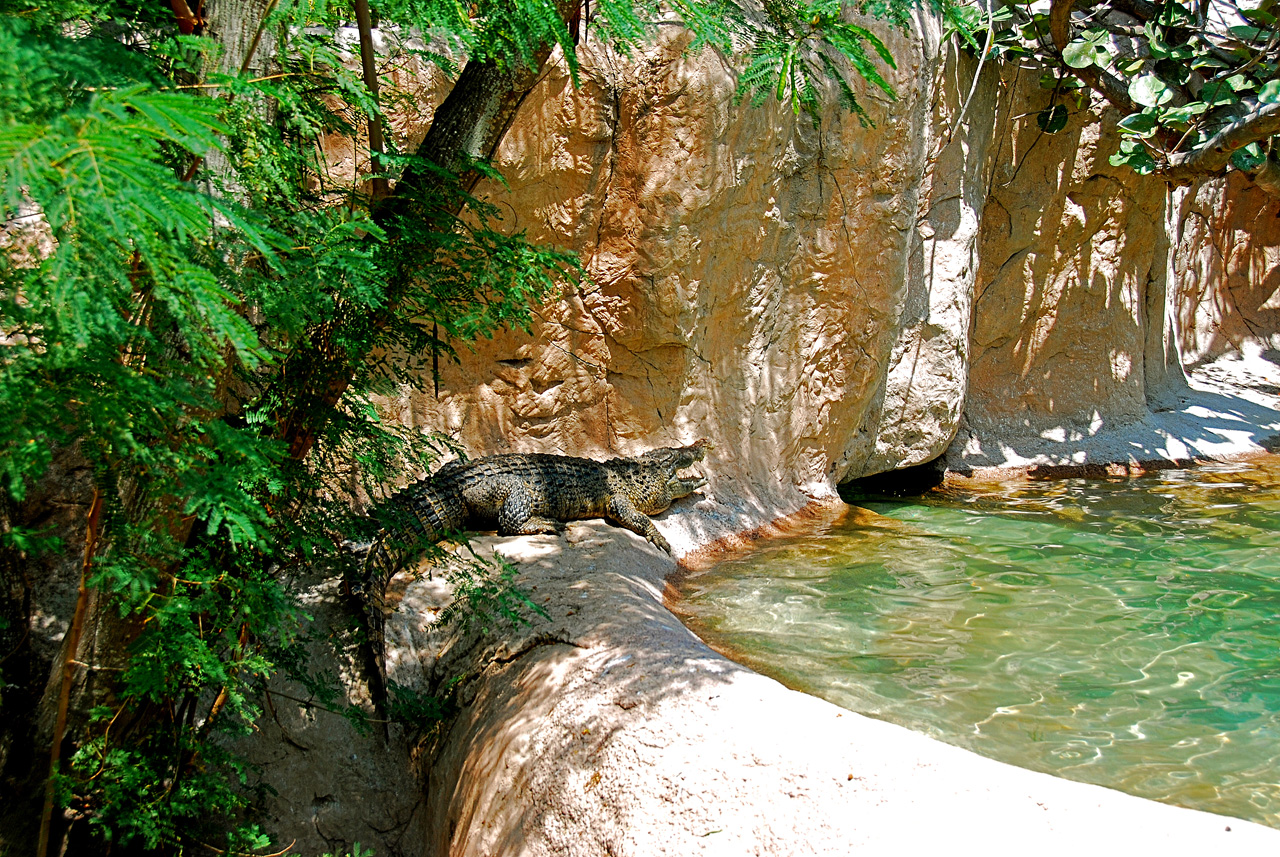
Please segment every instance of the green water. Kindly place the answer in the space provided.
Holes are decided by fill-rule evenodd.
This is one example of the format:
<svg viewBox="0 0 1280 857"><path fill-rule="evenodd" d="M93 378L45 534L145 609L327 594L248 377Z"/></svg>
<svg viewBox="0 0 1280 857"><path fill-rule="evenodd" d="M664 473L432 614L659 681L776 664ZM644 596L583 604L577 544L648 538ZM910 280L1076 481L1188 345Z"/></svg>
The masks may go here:
<svg viewBox="0 0 1280 857"><path fill-rule="evenodd" d="M1280 459L1210 467L1124 480L1074 480L939 491L918 499L856 498L848 519L812 535L775 541L747 557L687 577L681 585L686 621L713 646L797 689L1007 762L1176 804L1280 825Z"/></svg>

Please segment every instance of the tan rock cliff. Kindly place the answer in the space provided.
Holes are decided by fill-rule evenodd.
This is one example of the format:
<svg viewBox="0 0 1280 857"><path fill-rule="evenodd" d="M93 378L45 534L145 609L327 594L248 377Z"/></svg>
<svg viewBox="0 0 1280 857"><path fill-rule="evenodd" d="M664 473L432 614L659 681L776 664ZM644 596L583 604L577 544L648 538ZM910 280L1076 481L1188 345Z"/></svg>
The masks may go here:
<svg viewBox="0 0 1280 857"><path fill-rule="evenodd" d="M583 52L583 86L576 91L560 66L539 84L501 148L499 164L511 187L481 190L508 211L509 227L580 252L592 281L543 310L532 336L506 335L485 343L443 372L440 395L410 393L391 407L413 425L445 429L476 455L508 449L608 455L707 437L716 445L705 468L711 482L688 543L730 534L833 495L835 483L849 476L927 461L941 454L957 428L966 380L967 331L981 182L975 153L990 145L980 122L965 126L938 160L945 117L954 113L955 87L942 86L936 22L926 20L923 39L891 33L898 102L865 95L874 129L831 111L819 128L783 109L735 104L733 76L714 53L686 54L687 34L665 30L659 45L630 62L590 45Z"/></svg>
<svg viewBox="0 0 1280 857"><path fill-rule="evenodd" d="M733 75L714 53L687 54L687 33L664 27L659 44L628 61L588 41L582 49L582 86L575 90L563 66L554 67L531 94L500 150L499 166L511 185L479 190L506 211L506 227L579 252L591 277L579 290L543 308L531 336L508 333L464 351L461 365L444 366L439 396L407 391L387 408L410 425L446 431L476 455L508 450L617 455L706 436L717 445L704 468L711 480L698 517L681 523L689 545L724 536L832 496L836 482L937 459L964 427L947 460L956 467L1070 459L1079 443L1146 419L1187 389L1182 368L1234 350L1268 348L1277 325L1278 208L1247 182L1216 180L1179 190L1107 163L1116 142L1114 117L1086 107L1058 135L1043 134L1034 119L1049 97L1027 73L988 66L970 99L975 60L939 45L940 27L926 15L915 36L890 34L897 102L866 94L872 129L832 110L818 128L775 105L756 109L735 103ZM399 132L412 139L420 122L404 120Z"/></svg>

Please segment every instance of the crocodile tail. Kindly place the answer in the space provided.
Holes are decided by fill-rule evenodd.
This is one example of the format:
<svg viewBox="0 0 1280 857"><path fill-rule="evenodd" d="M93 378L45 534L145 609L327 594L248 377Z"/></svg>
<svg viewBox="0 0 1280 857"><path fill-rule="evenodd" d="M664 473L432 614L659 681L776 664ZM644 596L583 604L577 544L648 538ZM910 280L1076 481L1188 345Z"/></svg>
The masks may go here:
<svg viewBox="0 0 1280 857"><path fill-rule="evenodd" d="M428 477L392 496L380 510L383 526L366 556L358 596L366 631L366 657L371 696L377 709L384 712L387 693L385 627L387 608L387 590L392 579L425 544L436 543L449 533L459 531L465 522L466 514L460 491L453 480Z"/></svg>

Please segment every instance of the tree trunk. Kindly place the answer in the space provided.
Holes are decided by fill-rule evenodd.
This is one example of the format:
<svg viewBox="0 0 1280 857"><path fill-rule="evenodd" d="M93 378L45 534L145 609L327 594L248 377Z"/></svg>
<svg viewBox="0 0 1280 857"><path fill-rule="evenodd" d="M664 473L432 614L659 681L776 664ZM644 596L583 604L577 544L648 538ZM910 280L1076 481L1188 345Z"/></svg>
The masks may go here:
<svg viewBox="0 0 1280 857"><path fill-rule="evenodd" d="M459 189L468 194L480 180L481 172L467 168L473 160L491 160L522 103L539 78L555 46L545 45L535 56L531 67L515 71L502 69L495 61L468 62L446 100L436 112L431 127L415 153L418 158L459 175ZM325 414L332 412L351 383L354 367L364 355L345 355L333 346L334 333L341 320L321 326L310 334L310 347L301 350L284 369L283 377L307 381L293 386L297 397L288 410L277 417L281 434L294 458L301 461L313 447ZM376 222L385 229L392 256L403 259L400 224L409 218L460 214L465 202L460 194L440 195L441 185L436 173L418 161L404 171L392 193L380 201L372 213ZM387 324L414 275L412 270L401 264L392 266L388 283L389 302L382 319L374 320L380 326ZM562 20L570 20L581 0L557 0Z"/></svg>

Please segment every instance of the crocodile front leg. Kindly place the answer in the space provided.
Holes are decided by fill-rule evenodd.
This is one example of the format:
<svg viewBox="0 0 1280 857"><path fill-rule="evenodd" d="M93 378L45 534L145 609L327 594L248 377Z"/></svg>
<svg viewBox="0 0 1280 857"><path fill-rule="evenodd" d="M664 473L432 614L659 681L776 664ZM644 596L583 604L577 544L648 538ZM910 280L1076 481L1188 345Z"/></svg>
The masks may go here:
<svg viewBox="0 0 1280 857"><path fill-rule="evenodd" d="M622 495L615 495L609 499L605 515L611 520L643 537L670 555L673 555L672 548L647 515L639 511L631 501Z"/></svg>

